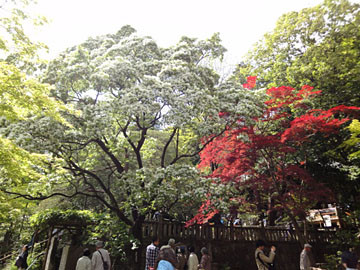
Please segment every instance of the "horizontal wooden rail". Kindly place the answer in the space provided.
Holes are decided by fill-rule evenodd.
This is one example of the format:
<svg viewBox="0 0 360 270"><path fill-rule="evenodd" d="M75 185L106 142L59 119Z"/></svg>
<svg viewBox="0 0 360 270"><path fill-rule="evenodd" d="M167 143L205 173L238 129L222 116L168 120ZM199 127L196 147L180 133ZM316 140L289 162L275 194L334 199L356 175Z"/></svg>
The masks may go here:
<svg viewBox="0 0 360 270"><path fill-rule="evenodd" d="M254 226L248 227L221 226L201 225L194 225L186 228L184 223L164 221L144 221L142 228L142 233L144 238L150 238L155 235L159 236L162 239L171 238L182 239L205 240L209 241L213 240L232 241L255 241L259 239L263 239L270 242L298 242L298 238L294 230L283 228L264 227L264 228ZM312 230L307 232L309 242L329 242L334 237L335 233L334 231L322 231Z"/></svg>

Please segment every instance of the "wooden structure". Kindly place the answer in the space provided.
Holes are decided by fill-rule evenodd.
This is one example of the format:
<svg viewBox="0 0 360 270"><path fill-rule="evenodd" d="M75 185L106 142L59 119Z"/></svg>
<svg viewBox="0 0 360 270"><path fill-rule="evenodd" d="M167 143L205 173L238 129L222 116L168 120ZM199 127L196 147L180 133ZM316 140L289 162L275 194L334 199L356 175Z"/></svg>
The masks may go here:
<svg viewBox="0 0 360 270"><path fill-rule="evenodd" d="M69 222L71 221L64 223L50 224L48 231L48 235L44 259L42 266L42 270L51 270L57 268L60 270L68 269L69 258L74 256L79 257L81 251L77 251L75 255L71 247L74 240L80 233L83 228L87 226L87 224L79 222ZM54 253L56 250L56 246L60 239L62 239L63 245L60 262L58 267L54 267L52 258ZM63 236L67 234L67 238Z"/></svg>
<svg viewBox="0 0 360 270"><path fill-rule="evenodd" d="M281 227L271 227L249 226L239 227L227 226L196 225L189 227L185 227L185 223L164 221L145 221L142 228L143 239L141 247L139 251L138 269L143 269L144 266L146 245L150 243L152 236L157 235L160 239L162 244L166 244L169 238L172 238L186 246L194 246L200 258L199 250L203 247L207 247L211 254L214 262L212 269L223 269L225 266L232 270L241 270L256 269L254 257L255 243L258 239L263 239L270 245L277 245L276 266L277 270L299 270L299 255L302 249L294 230ZM306 230L307 239L313 246L313 254L316 262L320 263L324 262L324 254L330 254L334 252L330 243L335 236L335 230ZM128 268L120 267L117 269L134 269Z"/></svg>
<svg viewBox="0 0 360 270"><path fill-rule="evenodd" d="M216 270L216 264L221 265L228 264L231 270L255 269L253 254L256 240L263 239L270 244L275 244L278 246L277 259L279 263L278 270L298 270L298 257L301 251L297 236L293 230L284 228L264 227L250 226L245 227L223 226L197 225L186 227L184 223L160 220L158 221L144 221L142 228L143 240L132 265L114 265L114 270L121 269L144 269L145 251L147 244L151 243L151 238L155 235L159 236L162 244L165 244L169 238L173 238L187 246L192 244L198 252L203 246L207 246L213 256L214 266ZM75 270L76 261L81 255L82 248L75 242L60 235L62 231L67 231L68 235L79 233L84 224L59 224L51 226L49 232L46 253L44 259L43 270L51 270L55 269L66 270ZM335 236L334 231L321 231L307 231L309 241L315 247L317 262L322 262L321 254L325 253L323 248L328 247L331 239ZM59 265L55 266L52 255L56 252L56 242L61 240L62 244L62 249L57 251L61 253L61 260ZM288 265L289 261L295 264L285 269L280 265Z"/></svg>
<svg viewBox="0 0 360 270"><path fill-rule="evenodd" d="M318 209L313 209L309 210L308 220L312 223L317 225L322 228L323 227L336 227L340 228L340 222L336 207L328 207L330 208Z"/></svg>
<svg viewBox="0 0 360 270"><path fill-rule="evenodd" d="M294 230L283 228L270 227L248 226L244 227L224 226L195 225L187 228L184 223L178 223L162 221L146 221L143 225L143 238L150 238L155 235L159 236L162 239L172 238L181 239L204 240L211 241L215 240L226 241L248 241L252 242L259 239L263 239L269 242L298 242L298 238ZM308 242L322 242L329 243L334 236L334 231L321 231L318 230L314 231L307 231Z"/></svg>

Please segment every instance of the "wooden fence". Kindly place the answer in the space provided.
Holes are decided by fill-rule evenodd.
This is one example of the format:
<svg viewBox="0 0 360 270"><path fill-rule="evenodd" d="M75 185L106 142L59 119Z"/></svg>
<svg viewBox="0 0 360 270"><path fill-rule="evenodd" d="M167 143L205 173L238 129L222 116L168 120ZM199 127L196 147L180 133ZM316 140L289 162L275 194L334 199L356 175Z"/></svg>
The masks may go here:
<svg viewBox="0 0 360 270"><path fill-rule="evenodd" d="M152 238L152 236L156 235L163 239L173 238L187 240L186 239L212 241L212 240L227 241L255 241L259 239L263 239L269 242L298 242L298 238L294 230L283 228L264 227L250 226L243 227L227 226L194 225L186 228L184 223L164 221L145 221L142 228L143 237L146 239ZM335 231L328 231L311 230L306 232L308 241L311 242L323 242L328 243L335 236Z"/></svg>

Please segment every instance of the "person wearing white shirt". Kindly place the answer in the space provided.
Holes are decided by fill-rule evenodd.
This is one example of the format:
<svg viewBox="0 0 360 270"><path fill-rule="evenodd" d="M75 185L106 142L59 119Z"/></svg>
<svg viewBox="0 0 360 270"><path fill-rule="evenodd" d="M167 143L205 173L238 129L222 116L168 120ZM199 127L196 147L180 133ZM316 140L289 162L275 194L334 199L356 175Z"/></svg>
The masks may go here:
<svg viewBox="0 0 360 270"><path fill-rule="evenodd" d="M188 249L188 250L190 254L187 262L188 268L188 270L197 270L198 268L199 263L198 258L195 252L194 252L195 250L193 246L190 246Z"/></svg>
<svg viewBox="0 0 360 270"><path fill-rule="evenodd" d="M90 253L89 249L85 248L83 252L83 256L78 259L76 267L76 270L91 270L91 261L89 257L91 253Z"/></svg>
<svg viewBox="0 0 360 270"><path fill-rule="evenodd" d="M311 268L310 252L312 247L310 244L306 244L305 243L304 248L300 255L300 269L303 270L310 270Z"/></svg>

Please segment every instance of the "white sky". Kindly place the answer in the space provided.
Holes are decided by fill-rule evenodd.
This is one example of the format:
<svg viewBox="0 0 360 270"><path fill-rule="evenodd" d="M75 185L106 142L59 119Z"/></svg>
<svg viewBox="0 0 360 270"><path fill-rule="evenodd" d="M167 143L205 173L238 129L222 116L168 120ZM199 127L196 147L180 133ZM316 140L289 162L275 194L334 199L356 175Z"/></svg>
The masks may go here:
<svg viewBox="0 0 360 270"><path fill-rule="evenodd" d="M320 4L322 0L224 0L220 1L210 0L183 0L179 1L171 0L37 0L36 13L44 15L51 20L50 24L33 33L34 37L48 45L50 49L51 58L68 47L81 43L91 36L114 33L124 25L128 24L135 28L140 35L152 36L159 45L165 47L176 44L180 37L184 35L203 39L209 37L215 32L219 32L224 46L229 50L225 60L232 64L239 62L240 58L267 32L273 29L278 18L285 13ZM359 2L360 0L352 0L352 2Z"/></svg>

